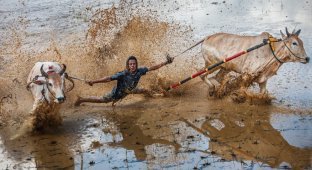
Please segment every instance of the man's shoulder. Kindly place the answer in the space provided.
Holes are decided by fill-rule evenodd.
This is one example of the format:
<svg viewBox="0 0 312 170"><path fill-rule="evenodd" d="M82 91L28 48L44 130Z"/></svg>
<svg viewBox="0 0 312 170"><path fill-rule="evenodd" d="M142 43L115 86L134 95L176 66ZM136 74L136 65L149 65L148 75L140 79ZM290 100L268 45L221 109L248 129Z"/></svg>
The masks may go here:
<svg viewBox="0 0 312 170"><path fill-rule="evenodd" d="M121 78L125 76L126 75L126 71L128 70L126 70L118 72L111 76L112 81L113 80L116 80Z"/></svg>
<svg viewBox="0 0 312 170"><path fill-rule="evenodd" d="M148 68L146 67L140 67L139 66L138 71L142 73L146 73L148 70Z"/></svg>
<svg viewBox="0 0 312 170"><path fill-rule="evenodd" d="M122 70L124 71L120 71L115 74L117 75L126 75L127 74L127 70Z"/></svg>

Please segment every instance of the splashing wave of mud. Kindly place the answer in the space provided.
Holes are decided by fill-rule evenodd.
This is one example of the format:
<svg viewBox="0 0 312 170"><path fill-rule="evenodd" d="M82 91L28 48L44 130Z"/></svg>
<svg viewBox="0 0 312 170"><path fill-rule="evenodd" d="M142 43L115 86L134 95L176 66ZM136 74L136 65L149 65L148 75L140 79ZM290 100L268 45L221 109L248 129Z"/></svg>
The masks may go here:
<svg viewBox="0 0 312 170"><path fill-rule="evenodd" d="M157 20L153 15L147 11L139 12L132 8L127 6L121 2L118 8L113 5L111 8L96 10L90 19L89 28L86 34L86 39L82 41L71 41L72 36L57 43L53 37L50 39L50 46L43 51L38 52L34 46L31 51L23 48L23 43L28 36L19 35L7 40L9 44L17 44L13 46L2 47L0 53L1 59L6 61L1 67L0 71L6 73L1 83L1 89L0 93L1 101L1 114L11 118L2 117L4 123L9 119L27 115L27 110L31 109L32 103L31 94L25 89L26 83L26 78L33 64L38 61L56 61L67 65L67 71L70 75L86 79L94 79L113 74L124 69L126 58L131 55L137 56L140 66L150 66L165 61L165 56L167 52L173 55L178 53L185 49L191 43L192 32L190 28ZM195 70L191 57L184 59L178 57L174 63L149 74L143 78L141 85L146 88L150 88L155 91L160 91L174 81L177 81ZM76 82L75 89L68 96L67 101L71 104L77 95L88 96L100 96L110 89L115 83L111 83L91 88L80 82ZM29 25L24 22L18 22L21 26L12 31L22 34L27 34L27 32L21 30ZM173 94L183 94L186 89L191 87L191 83L174 92ZM9 94L10 98L6 98ZM23 119L15 121L19 122Z"/></svg>
<svg viewBox="0 0 312 170"><path fill-rule="evenodd" d="M166 53L171 53L171 55L179 53L185 45L185 40L192 36L189 28L174 24L169 24L166 22L160 21L149 15L147 16L137 15L121 7L117 8L113 6L112 8L98 11L95 14L88 31L88 42L91 48L95 58L99 64L105 67L103 70L108 74L124 69L126 58L131 55L137 56L140 65L150 66L164 61ZM162 90L167 87L173 82L172 79L177 81L176 76L184 77L185 73L191 74L192 70L185 68L190 68L194 67L192 62L186 63L178 59L174 62L174 66L169 66L158 71L150 73L145 79L148 79L142 83L144 86L148 86L156 91ZM178 91L174 92L178 94L183 93L185 87Z"/></svg>

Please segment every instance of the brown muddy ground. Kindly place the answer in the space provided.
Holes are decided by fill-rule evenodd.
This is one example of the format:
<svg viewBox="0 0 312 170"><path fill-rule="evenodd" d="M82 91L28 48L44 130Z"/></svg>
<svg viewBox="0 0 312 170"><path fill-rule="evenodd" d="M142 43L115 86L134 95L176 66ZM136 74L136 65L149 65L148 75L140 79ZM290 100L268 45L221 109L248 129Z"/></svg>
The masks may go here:
<svg viewBox="0 0 312 170"><path fill-rule="evenodd" d="M285 27L302 29L301 38L304 43L307 54L311 57L312 34L311 15L312 7L309 1L298 2L273 0L267 1L201 1L197 0L187 1L107 1L103 2L93 1L22 1L2 0L0 8L0 134L0 169L196 169L269 169L273 168L288 169L311 169L312 125L312 117L311 64L286 64L279 70L278 75L269 80L268 90L276 99L269 105L256 105L248 103L236 104L229 99L212 99L207 97L206 85L198 79L193 80L165 97L149 98L131 95L112 108L109 104L87 104L80 107L73 107L73 103L77 95L86 96L92 95L99 96L110 90L114 83L90 87L78 81L74 90L67 95L67 101L62 105L63 125L58 128L46 129L43 133L25 134L15 140L9 139L17 133L20 126L27 117L32 105L32 96L25 88L28 72L36 61L53 60L66 64L70 75L88 79L99 78L122 70L126 59L130 55L138 56L140 65L152 65L162 61L166 53L176 55L205 36L218 32L227 32L245 35L256 35L265 30L279 37L278 31ZM185 78L203 66L203 60L199 47L177 58L174 63L154 72L148 73L141 81L141 86L157 91L171 83Z"/></svg>

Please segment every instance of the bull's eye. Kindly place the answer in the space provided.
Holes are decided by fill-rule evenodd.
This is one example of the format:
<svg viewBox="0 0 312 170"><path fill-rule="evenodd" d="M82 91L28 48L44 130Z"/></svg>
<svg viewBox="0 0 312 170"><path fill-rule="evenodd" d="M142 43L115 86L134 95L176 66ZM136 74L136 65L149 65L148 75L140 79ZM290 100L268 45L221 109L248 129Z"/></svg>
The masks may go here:
<svg viewBox="0 0 312 170"><path fill-rule="evenodd" d="M296 46L299 45L295 42L291 43Z"/></svg>
<svg viewBox="0 0 312 170"><path fill-rule="evenodd" d="M52 83L48 83L49 86L52 86Z"/></svg>

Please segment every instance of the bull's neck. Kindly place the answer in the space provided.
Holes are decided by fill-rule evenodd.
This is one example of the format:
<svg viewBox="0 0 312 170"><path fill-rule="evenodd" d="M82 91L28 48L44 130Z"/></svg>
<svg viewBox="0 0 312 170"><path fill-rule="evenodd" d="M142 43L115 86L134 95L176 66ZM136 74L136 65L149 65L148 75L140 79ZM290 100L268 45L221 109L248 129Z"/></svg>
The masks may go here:
<svg viewBox="0 0 312 170"><path fill-rule="evenodd" d="M264 62L262 67L259 68L256 72L256 74L259 80L260 81L265 78L266 79L275 75L278 69L282 66L283 62L282 62L278 61L274 56L273 53L268 53L270 54L266 57L266 61L268 62ZM283 61L283 58L285 58L287 54L284 53L282 49L283 49L283 42L274 42L274 46L275 48L274 52L277 58L278 56L279 60L281 60Z"/></svg>
<svg viewBox="0 0 312 170"><path fill-rule="evenodd" d="M276 62L277 62L281 65L283 64L286 57L290 55L282 49L285 49L285 45L283 41L278 41L280 42L274 42L275 50L273 51L275 55L281 62L280 62L276 59L275 58Z"/></svg>

